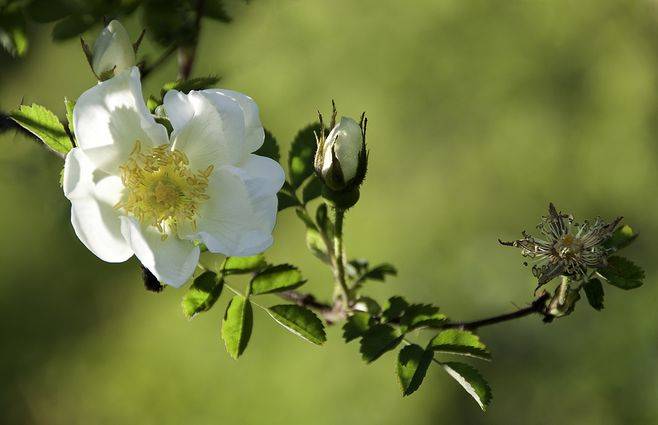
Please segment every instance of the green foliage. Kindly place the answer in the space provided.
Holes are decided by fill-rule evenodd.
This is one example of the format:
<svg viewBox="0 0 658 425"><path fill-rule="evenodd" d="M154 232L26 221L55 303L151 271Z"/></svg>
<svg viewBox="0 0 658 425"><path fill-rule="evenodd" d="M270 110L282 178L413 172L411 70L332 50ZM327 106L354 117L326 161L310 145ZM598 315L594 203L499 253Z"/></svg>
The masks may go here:
<svg viewBox="0 0 658 425"><path fill-rule="evenodd" d="M357 290L362 287L364 283L370 280L384 282L387 276L397 276L397 269L392 265L388 263L384 263L371 268L370 268L368 260L351 260L349 264L353 269L353 275L354 282L353 287Z"/></svg>
<svg viewBox="0 0 658 425"><path fill-rule="evenodd" d="M322 181L316 176L312 175L302 190L302 203L306 204L317 198L321 196L323 187Z"/></svg>
<svg viewBox="0 0 658 425"><path fill-rule="evenodd" d="M267 157L276 161L279 162L280 158L280 150L276 138L272 135L273 134L266 129L264 131L265 136L263 144L254 154L262 156Z"/></svg>
<svg viewBox="0 0 658 425"><path fill-rule="evenodd" d="M456 362L447 362L442 364L444 370L464 388L469 395L475 400L483 411L485 410L490 403L492 398L492 392L487 382L475 368L467 364Z"/></svg>
<svg viewBox="0 0 658 425"><path fill-rule="evenodd" d="M406 309L409 305L407 301L402 297L398 296L394 296L389 298L387 307L382 314L383 318L388 322L395 320L400 318Z"/></svg>
<svg viewBox="0 0 658 425"><path fill-rule="evenodd" d="M278 201L278 211L281 211L287 208L295 206L300 206L301 204L296 195L295 191L289 183L285 182L281 190L277 193Z"/></svg>
<svg viewBox="0 0 658 425"><path fill-rule="evenodd" d="M59 154L64 155L73 148L72 143L63 126L56 115L41 105L33 104L30 106L22 105L10 114L11 118L25 129L29 131L41 140L51 149Z"/></svg>
<svg viewBox="0 0 658 425"><path fill-rule="evenodd" d="M318 231L313 229L307 229L306 236L306 244L311 253L323 262L330 265L330 258L328 252L327 246L324 240Z"/></svg>
<svg viewBox="0 0 658 425"><path fill-rule="evenodd" d="M250 301L242 295L235 295L228 304L222 324L221 333L222 339L224 340L227 351L232 358L237 359L244 351L247 345L251 335L253 323L253 313Z"/></svg>
<svg viewBox="0 0 658 425"><path fill-rule="evenodd" d="M601 281L598 279L591 279L584 283L583 287L585 291L586 296L589 303L595 310L599 311L604 308L604 292Z"/></svg>
<svg viewBox="0 0 658 425"><path fill-rule="evenodd" d="M392 350L402 341L403 335L395 328L387 324L376 324L368 329L363 335L360 342L360 351L363 359L368 363L370 363L378 358L388 351Z"/></svg>
<svg viewBox="0 0 658 425"><path fill-rule="evenodd" d="M15 57L23 57L27 51L29 44L26 33L26 24L24 16L20 12L19 8L15 5L9 4L8 6L0 5L0 45L11 55Z"/></svg>
<svg viewBox="0 0 658 425"><path fill-rule="evenodd" d="M252 295L258 295L279 292L294 289L302 285L307 281L303 279L301 272L296 267L289 264L281 264L283 265L272 266L260 271L251 279Z"/></svg>
<svg viewBox="0 0 658 425"><path fill-rule="evenodd" d="M289 331L305 340L317 345L323 344L326 340L326 334L321 320L312 312L306 308L296 305L286 304L272 306L267 311L273 319Z"/></svg>
<svg viewBox="0 0 658 425"><path fill-rule="evenodd" d="M205 17L225 23L228 23L232 21L232 19L226 11L225 6L223 0L205 0L203 8L203 12Z"/></svg>
<svg viewBox="0 0 658 425"><path fill-rule="evenodd" d="M53 29L52 36L54 40L61 41L76 37L89 29L96 24L101 22L99 19L89 14L76 14L74 15L70 15L56 23Z"/></svg>
<svg viewBox="0 0 658 425"><path fill-rule="evenodd" d="M425 349L415 344L404 346L399 352L396 370L401 389L404 396L410 395L418 389L422 383L426 374L428 368L433 358L433 351Z"/></svg>
<svg viewBox="0 0 658 425"><path fill-rule="evenodd" d="M313 123L298 132L291 145L288 161L288 165L291 185L295 189L299 188L304 181L314 173L314 158L316 150L316 144L315 133L320 131L320 123Z"/></svg>
<svg viewBox="0 0 658 425"><path fill-rule="evenodd" d="M481 342L478 336L469 331L456 329L447 329L436 335L430 342L429 347L436 352L461 355L473 357L485 360L491 360L491 355L485 344Z"/></svg>
<svg viewBox="0 0 658 425"><path fill-rule="evenodd" d="M612 248L616 250L619 250L626 247L636 240L639 234L634 232L632 228L628 225L624 225L617 228L611 237L604 243L607 248Z"/></svg>
<svg viewBox="0 0 658 425"><path fill-rule="evenodd" d="M149 31L149 35L154 41L163 46L168 46L172 44L185 45L193 45L198 35L197 30L196 12L194 2L183 0L145 0L143 3L143 14L142 16L143 24Z"/></svg>
<svg viewBox="0 0 658 425"><path fill-rule="evenodd" d="M606 268L599 270L599 272L607 281L609 283L622 289L633 289L642 286L645 275L643 269L624 257L616 256L612 256L608 258L608 264Z"/></svg>
<svg viewBox="0 0 658 425"><path fill-rule="evenodd" d="M184 93L188 93L193 90L201 90L213 87L217 83L219 82L220 78L216 76L207 76L203 77L192 78L185 80L178 80L170 82L164 84L161 90L161 95L164 96L169 90L176 90Z"/></svg>
<svg viewBox="0 0 658 425"><path fill-rule="evenodd" d="M356 312L349 316L343 326L343 337L346 343L358 338L362 337L365 332L374 324L374 320L370 314L365 312Z"/></svg>
<svg viewBox="0 0 658 425"><path fill-rule="evenodd" d="M432 326L438 326L447 320L447 317L439 312L439 308L429 304L411 304L405 308L403 315L400 318L400 324L404 332L408 332L421 327Z"/></svg>
<svg viewBox="0 0 658 425"><path fill-rule="evenodd" d="M184 296L182 302L182 306L185 316L189 319L193 318L198 313L210 310L217 300L222 292L224 281L213 272L207 271L196 278Z"/></svg>
<svg viewBox="0 0 658 425"><path fill-rule="evenodd" d="M226 275L237 274L245 274L254 272L259 270L266 266L265 256L262 254L258 254L258 255L246 257L228 257L225 261L223 267L224 272Z"/></svg>
<svg viewBox="0 0 658 425"><path fill-rule="evenodd" d="M66 116L68 128L71 135L74 135L74 131L73 110L76 102L72 101L65 97L64 101L66 110Z"/></svg>
<svg viewBox="0 0 658 425"><path fill-rule="evenodd" d="M31 19L38 23L50 23L62 19L71 13L70 2L63 0L32 0L25 10Z"/></svg>

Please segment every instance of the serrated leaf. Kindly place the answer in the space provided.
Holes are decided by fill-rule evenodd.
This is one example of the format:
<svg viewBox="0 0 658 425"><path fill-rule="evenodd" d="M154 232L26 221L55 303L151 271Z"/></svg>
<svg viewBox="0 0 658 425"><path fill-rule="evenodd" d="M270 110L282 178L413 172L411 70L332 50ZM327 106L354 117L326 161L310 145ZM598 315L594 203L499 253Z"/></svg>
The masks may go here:
<svg viewBox="0 0 658 425"><path fill-rule="evenodd" d="M229 257L226 259L223 267L224 273L228 275L233 274L245 274L254 272L261 269L267 265L264 254L258 254L258 255L246 257Z"/></svg>
<svg viewBox="0 0 658 425"><path fill-rule="evenodd" d="M384 263L374 267L369 270L367 261L364 268L362 264L361 267L358 271L358 275L355 281L354 286L355 289L361 288L365 282L369 280L385 282L386 276L396 276L397 272L396 268L392 265L388 263Z"/></svg>
<svg viewBox="0 0 658 425"><path fill-rule="evenodd" d="M438 326L447 320L447 317L439 312L439 308L429 304L411 304L405 308L404 312L400 319L400 324L403 328L403 331L407 332L421 327L430 326Z"/></svg>
<svg viewBox="0 0 658 425"><path fill-rule="evenodd" d="M287 208L295 206L300 206L301 202L297 198L294 190L287 181L285 182L281 190L277 193L278 203L278 211L281 211Z"/></svg>
<svg viewBox="0 0 658 425"><path fill-rule="evenodd" d="M66 116L68 128L71 135L75 134L74 130L73 111L76 102L72 101L65 97L64 101L66 110Z"/></svg>
<svg viewBox="0 0 658 425"><path fill-rule="evenodd" d="M346 343L361 337L374 323L374 321L369 313L363 312L355 312L350 316L348 317L343 327L343 337Z"/></svg>
<svg viewBox="0 0 658 425"><path fill-rule="evenodd" d="M162 88L161 93L163 97L168 91L172 90L176 90L184 93L188 93L192 90L201 90L205 89L210 88L219 82L220 78L216 76L208 76L204 77L200 77L184 80L179 80L171 82L165 83Z"/></svg>
<svg viewBox="0 0 658 425"><path fill-rule="evenodd" d="M328 254L326 243L318 231L312 229L308 229L306 233L306 243L307 247L315 257L316 257L326 264L330 264L330 258Z"/></svg>
<svg viewBox="0 0 658 425"><path fill-rule="evenodd" d="M401 317L405 310L409 305L407 301L402 297L398 296L394 296L389 298L387 307L382 314L385 321L389 322L390 321L397 319Z"/></svg>
<svg viewBox="0 0 658 425"><path fill-rule="evenodd" d="M323 344L326 340L326 334L321 320L312 312L306 308L296 305L281 304L268 308L268 312L273 319L289 331L305 340L317 345Z"/></svg>
<svg viewBox="0 0 658 425"><path fill-rule="evenodd" d="M456 362L447 362L441 364L445 371L463 387L466 391L478 404L484 412L490 403L493 395L491 389L486 381L475 368L467 364Z"/></svg>
<svg viewBox="0 0 658 425"><path fill-rule="evenodd" d="M433 352L425 349L415 344L404 346L399 352L396 371L403 395L404 396L410 395L418 389L422 383L433 357Z"/></svg>
<svg viewBox="0 0 658 425"><path fill-rule="evenodd" d="M586 296L589 303L595 310L599 311L604 308L604 291L601 283L599 279L591 279L584 283L583 287L585 291Z"/></svg>
<svg viewBox="0 0 658 425"><path fill-rule="evenodd" d="M223 287L224 280L219 278L214 272L207 271L197 277L184 296L182 302L182 306L185 316L189 319L193 318L198 313L210 310L221 294Z"/></svg>
<svg viewBox="0 0 658 425"><path fill-rule="evenodd" d="M642 286L645 275L642 269L631 261L623 257L617 256L612 256L608 258L608 264L606 268L599 270L599 273L605 278L607 282L622 289L628 290Z"/></svg>
<svg viewBox="0 0 658 425"><path fill-rule="evenodd" d="M306 204L317 198L321 196L323 185L322 181L315 175L312 175L304 187L302 191L302 200L303 204Z"/></svg>
<svg viewBox="0 0 658 425"><path fill-rule="evenodd" d="M251 293L254 295L259 295L278 292L295 289L307 282L303 278L300 270L294 266L289 264L280 265L272 266L258 272L251 280Z"/></svg>
<svg viewBox="0 0 658 425"><path fill-rule="evenodd" d="M266 157L274 160L279 162L280 158L280 150L277 142L275 137L266 129L264 129L264 140L263 144L257 151L253 152L253 154Z"/></svg>
<svg viewBox="0 0 658 425"><path fill-rule="evenodd" d="M241 295L235 295L228 304L222 324L221 333L223 341L224 340L227 351L232 358L237 359L245 350L251 335L253 324L253 313L250 301Z"/></svg>
<svg viewBox="0 0 658 425"><path fill-rule="evenodd" d="M89 29L97 22L93 16L89 15L70 15L55 24L53 28L52 36L54 40L59 41L69 39L77 36Z"/></svg>
<svg viewBox="0 0 658 425"><path fill-rule="evenodd" d="M368 329L363 335L360 342L360 350L363 360L369 363L377 359L385 353L393 349L401 342L403 335L397 330L391 326L386 324L376 324Z"/></svg>
<svg viewBox="0 0 658 425"><path fill-rule="evenodd" d="M299 131L292 143L289 154L288 163L290 182L293 188L296 189L309 177L314 173L314 160L316 149L316 141L314 133L320 131L320 123L314 123Z"/></svg>
<svg viewBox="0 0 658 425"><path fill-rule="evenodd" d="M606 248L611 248L617 250L624 248L632 243L640 235L634 232L632 228L628 225L624 225L617 228L612 235L604 244Z"/></svg>
<svg viewBox="0 0 658 425"><path fill-rule="evenodd" d="M298 208L295 210L296 214L305 225L308 229L316 230L317 231L318 229L312 218L309 215L306 210L301 208Z"/></svg>
<svg viewBox="0 0 658 425"><path fill-rule="evenodd" d="M49 148L58 153L64 155L70 151L73 147L72 143L65 130L62 124L54 113L42 106L37 104L32 104L31 106L21 105L18 109L13 111L10 115L13 120L44 142Z"/></svg>
<svg viewBox="0 0 658 425"><path fill-rule="evenodd" d="M469 331L456 329L449 329L440 332L430 342L429 347L433 350L437 352L460 355L473 357L485 360L491 360L491 355L485 344L481 342L478 336Z"/></svg>

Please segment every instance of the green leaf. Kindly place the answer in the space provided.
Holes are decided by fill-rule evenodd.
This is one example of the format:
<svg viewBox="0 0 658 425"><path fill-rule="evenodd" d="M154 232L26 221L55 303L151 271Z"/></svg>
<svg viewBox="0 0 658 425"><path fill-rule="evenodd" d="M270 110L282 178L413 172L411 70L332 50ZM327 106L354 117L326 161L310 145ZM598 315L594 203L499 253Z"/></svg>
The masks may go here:
<svg viewBox="0 0 658 425"><path fill-rule="evenodd" d="M226 23L231 23L232 19L226 11L225 6L223 0L205 0L203 8L203 12L204 16L209 18L215 20Z"/></svg>
<svg viewBox="0 0 658 425"><path fill-rule="evenodd" d="M323 344L326 340L326 334L321 320L311 311L303 307L296 305L290 305L282 304L268 308L268 312L273 319L285 328L294 334L314 344L319 345Z"/></svg>
<svg viewBox="0 0 658 425"><path fill-rule="evenodd" d="M174 44L181 46L188 46L194 44L198 36L195 7L196 2L185 0L143 0L142 16L143 22L143 26L148 29L148 33L151 38L162 46L167 46Z"/></svg>
<svg viewBox="0 0 658 425"><path fill-rule="evenodd" d="M585 291L586 296L589 303L595 310L599 311L604 308L604 291L601 283L599 279L592 279L584 283L583 287Z"/></svg>
<svg viewBox="0 0 658 425"><path fill-rule="evenodd" d="M612 256L608 258L608 264L606 268L599 270L599 273L611 284L625 290L633 289L642 286L645 275L643 270L638 266L626 258L618 256Z"/></svg>
<svg viewBox="0 0 658 425"><path fill-rule="evenodd" d="M208 271L197 277L192 284L183 298L182 302L182 306L185 316L189 319L193 318L198 313L210 310L219 297L222 291L224 282L223 279L218 279L218 276L213 272Z"/></svg>
<svg viewBox="0 0 658 425"><path fill-rule="evenodd" d="M355 303L355 307L359 307L358 310L363 310L373 315L379 315L382 311L381 306L373 299L366 296L362 296L357 299Z"/></svg>
<svg viewBox="0 0 658 425"><path fill-rule="evenodd" d="M60 0L33 0L26 9L31 19L38 23L50 23L61 19L65 17L71 12L69 2Z"/></svg>
<svg viewBox="0 0 658 425"><path fill-rule="evenodd" d="M407 332L417 328L428 326L438 326L447 320L446 316L439 313L439 308L428 304L412 304L405 308L404 313L400 319L400 323L404 332Z"/></svg>
<svg viewBox="0 0 658 425"><path fill-rule="evenodd" d="M429 347L433 350L437 352L467 356L473 357L485 360L491 360L491 355L485 344L481 342L478 336L469 331L456 329L449 329L440 332L430 342Z"/></svg>
<svg viewBox="0 0 658 425"><path fill-rule="evenodd" d="M246 257L228 257L223 266L225 274L245 274L254 272L261 269L266 266L265 256L262 254L258 254L258 255Z"/></svg>
<svg viewBox="0 0 658 425"><path fill-rule="evenodd" d="M291 185L296 190L304 181L314 173L314 160L316 149L316 141L314 132L320 132L320 127L319 123L314 123L299 131L291 145L288 161L288 165Z"/></svg>
<svg viewBox="0 0 658 425"><path fill-rule="evenodd" d="M29 44L26 33L26 24L24 16L18 10L3 14L2 7L0 7L0 45L11 55L15 57L23 57L27 51Z"/></svg>
<svg viewBox="0 0 658 425"><path fill-rule="evenodd" d="M22 105L10 114L11 118L24 128L32 133L40 139L52 150L63 155L69 152L73 147L72 143L63 126L56 115L41 105L33 104L30 106Z"/></svg>
<svg viewBox="0 0 658 425"><path fill-rule="evenodd" d="M346 322L343 326L343 337L346 343L361 337L370 327L374 322L370 314L363 312L355 312L347 318Z"/></svg>
<svg viewBox="0 0 658 425"><path fill-rule="evenodd" d="M73 110L76 102L72 101L65 97L64 102L65 102L66 114L67 122L69 131L71 135L75 135L74 131Z"/></svg>
<svg viewBox="0 0 658 425"><path fill-rule="evenodd" d="M278 211L281 211L287 208L295 206L300 206L301 204L296 195L294 190L287 181L285 182L281 190L277 193L278 203Z"/></svg>
<svg viewBox="0 0 658 425"><path fill-rule="evenodd" d="M404 396L410 395L418 389L422 383L433 357L433 352L429 350L425 350L421 347L415 344L411 344L402 348L399 352L397 366L397 376Z"/></svg>
<svg viewBox="0 0 658 425"><path fill-rule="evenodd" d="M316 222L320 231L321 231L331 240L334 236L334 225L329 217L327 204L321 203L318 207L315 214Z"/></svg>
<svg viewBox="0 0 658 425"><path fill-rule="evenodd" d="M70 15L56 23L53 29L52 36L54 40L59 41L69 39L77 36L89 29L98 22L96 20L92 15Z"/></svg>
<svg viewBox="0 0 658 425"><path fill-rule="evenodd" d="M324 240L317 230L312 229L308 229L306 233L306 243L308 248L313 255L325 263L330 264L330 259L325 241Z"/></svg>
<svg viewBox="0 0 658 425"><path fill-rule="evenodd" d="M322 181L315 175L312 175L304 187L302 191L302 203L306 204L317 198L321 196L323 185Z"/></svg>
<svg viewBox="0 0 658 425"><path fill-rule="evenodd" d="M403 335L390 325L384 324L376 324L368 329L363 335L360 342L360 350L363 360L369 363L375 360L388 351L392 350L401 342Z"/></svg>
<svg viewBox="0 0 658 425"><path fill-rule="evenodd" d="M274 160L279 162L280 158L280 150L277 142L275 137L266 129L264 131L265 135L263 144L258 150L253 153L256 155L263 156Z"/></svg>
<svg viewBox="0 0 658 425"><path fill-rule="evenodd" d="M220 78L216 76L208 76L202 77L193 78L186 80L179 80L171 82L165 83L160 91L163 97L168 91L172 90L176 90L184 93L188 93L192 90L201 90L205 89L210 88L219 82Z"/></svg>
<svg viewBox="0 0 658 425"><path fill-rule="evenodd" d="M297 208L295 211L297 215L302 221L308 229L316 230L317 231L318 229L312 218L309 215L305 209L301 208Z"/></svg>
<svg viewBox="0 0 658 425"><path fill-rule="evenodd" d="M221 332L222 338L225 343L226 349L230 356L236 359L243 353L247 345L251 335L253 324L253 314L250 301L241 295L235 295L228 304L222 325Z"/></svg>
<svg viewBox="0 0 658 425"><path fill-rule="evenodd" d="M357 290L362 287L365 282L369 280L379 281L384 282L387 275L393 276L397 276L397 270L393 265L386 263L381 264L371 269L368 268L368 262L364 260L364 261L353 260L350 264L354 267L357 274L354 286Z"/></svg>
<svg viewBox="0 0 658 425"><path fill-rule="evenodd" d="M491 403L492 395L491 389L486 381L475 368L467 364L456 362L441 363L445 371L462 386L471 397L473 397L483 411L485 411L487 406Z"/></svg>
<svg viewBox="0 0 658 425"><path fill-rule="evenodd" d="M252 295L258 295L279 292L294 289L302 285L307 281L303 279L301 272L295 266L288 264L281 264L283 265L272 266L260 271L251 279Z"/></svg>
<svg viewBox="0 0 658 425"><path fill-rule="evenodd" d="M388 322L397 319L401 317L405 310L409 305L405 299L399 296L394 296L389 298L387 307L383 313L383 318Z"/></svg>
<svg viewBox="0 0 658 425"><path fill-rule="evenodd" d="M632 228L628 225L624 225L617 228L609 239L604 244L606 248L611 248L617 250L619 250L631 244L640 235L634 232Z"/></svg>

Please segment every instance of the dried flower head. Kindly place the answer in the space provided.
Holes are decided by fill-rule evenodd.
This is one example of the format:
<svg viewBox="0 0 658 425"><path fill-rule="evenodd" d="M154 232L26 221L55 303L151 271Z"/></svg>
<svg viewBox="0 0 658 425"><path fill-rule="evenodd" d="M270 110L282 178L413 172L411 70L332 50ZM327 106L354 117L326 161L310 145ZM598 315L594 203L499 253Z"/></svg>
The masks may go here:
<svg viewBox="0 0 658 425"><path fill-rule="evenodd" d="M507 242L499 241L502 245L520 248L523 256L531 258L537 262L532 268L533 274L538 280L538 286L544 285L556 277L562 275L575 280L580 280L587 276L588 269L600 269L607 265L607 257L611 254L612 250L606 247L604 243L613 233L622 218L620 216L608 224L598 217L592 222L586 220L581 224L576 223L571 215L567 215L557 211L552 202L549 206L549 215L543 217L541 222L537 227L541 234L542 238L536 238L522 231L523 238L515 241Z"/></svg>

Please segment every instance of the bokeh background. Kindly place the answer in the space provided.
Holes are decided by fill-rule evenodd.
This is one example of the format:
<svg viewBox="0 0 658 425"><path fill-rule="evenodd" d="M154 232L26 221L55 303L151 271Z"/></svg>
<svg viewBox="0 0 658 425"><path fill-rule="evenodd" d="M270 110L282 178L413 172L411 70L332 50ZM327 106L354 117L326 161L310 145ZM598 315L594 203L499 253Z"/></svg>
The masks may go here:
<svg viewBox="0 0 658 425"><path fill-rule="evenodd" d="M480 331L495 355L493 364L478 365L494 388L494 401L486 414L440 369L432 367L421 390L407 398L400 397L392 352L371 366L360 361L357 343L343 344L338 327L329 328L329 342L319 349L285 332L256 310L254 334L247 352L238 363L228 357L218 333L227 293L213 310L188 323L179 308L183 291L169 288L159 295L144 290L136 262L109 265L92 256L75 237L69 222L69 205L58 184L61 161L15 131L0 136L0 422L10 424L497 424L658 424L658 285L656 260L658 241L658 2L647 0L512 1L464 0L368 1L262 0L230 7L235 20L230 26L205 21L194 75L220 74L222 86L250 94L260 104L263 122L277 137L285 154L296 131L313 120L317 108L328 112L332 97L343 114L355 116L365 109L369 116L370 169L360 203L346 219L348 254L397 264L400 277L371 287L379 300L400 293L415 301L437 302L454 319L469 319L514 309L530 300L534 283L518 252L498 246L496 237L515 238L522 229L532 230L550 201L580 217L623 215L642 235L627 253L647 269L645 286L629 293L607 286L605 309L597 313L582 301L573 315L546 326L533 317ZM7 111L21 102L39 102L63 115L63 96L74 98L95 83L76 40L53 44L49 26L33 26L31 52L22 60L0 56L0 109ZM291 211L281 213L269 257L276 261L292 261L301 267L315 291L330 296L330 273L305 250L303 228ZM173 61L152 75L145 85L145 94L154 93L177 72ZM142 28L135 17L126 24L135 37ZM157 48L147 40L142 51L154 57ZM93 41L97 28L85 36Z"/></svg>

